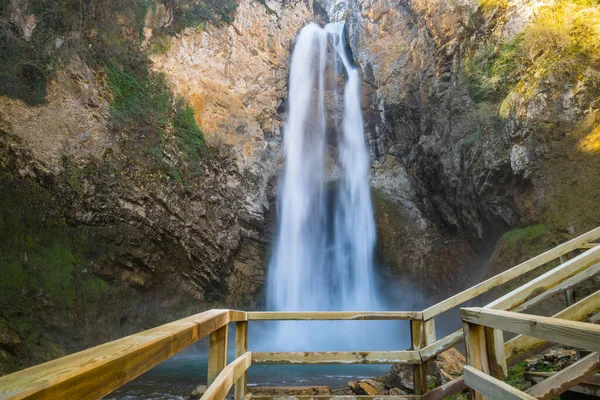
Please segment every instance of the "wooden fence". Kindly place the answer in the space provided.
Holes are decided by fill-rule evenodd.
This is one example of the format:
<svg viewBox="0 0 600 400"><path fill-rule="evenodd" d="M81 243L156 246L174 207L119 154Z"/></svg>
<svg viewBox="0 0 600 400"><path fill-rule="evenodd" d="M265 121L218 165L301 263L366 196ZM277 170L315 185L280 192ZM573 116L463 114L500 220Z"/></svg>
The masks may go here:
<svg viewBox="0 0 600 400"><path fill-rule="evenodd" d="M438 400L464 390L471 381L478 388L479 382L502 378L506 373L507 366L534 352L547 347L546 336L519 335L504 344L501 330L513 326L487 327L488 320L469 321L472 315L501 315L501 310L523 312L564 291L569 306L553 317L565 320L580 321L600 312L600 290L575 304L572 289L600 272L600 244L593 242L600 238L600 227L544 253L420 312L246 312L230 310L212 310L15 373L0 378L0 399L100 399L188 346L209 335L208 388L202 400L222 400L234 385L234 400L242 400L250 396L247 389L247 369L253 364L383 364L398 363L411 365L413 369L415 394L407 396L336 396L336 399L346 397ZM410 320L411 349L398 351L322 352L248 352L248 322L260 320ZM489 291L550 264L557 264L554 268L486 305L483 312L470 309L463 311L463 318L467 318L465 324L475 324L481 328L464 328L440 339L436 337L435 318L447 311L460 306ZM462 377L428 391L426 376L427 364L438 355L464 341L466 332L470 348L466 382ZM228 326L235 322L235 360L227 365ZM522 395L500 385L502 392L484 393L491 397L496 393ZM485 369L479 369L474 357L481 357ZM473 334L479 347L471 345ZM327 396L308 396L327 400Z"/></svg>

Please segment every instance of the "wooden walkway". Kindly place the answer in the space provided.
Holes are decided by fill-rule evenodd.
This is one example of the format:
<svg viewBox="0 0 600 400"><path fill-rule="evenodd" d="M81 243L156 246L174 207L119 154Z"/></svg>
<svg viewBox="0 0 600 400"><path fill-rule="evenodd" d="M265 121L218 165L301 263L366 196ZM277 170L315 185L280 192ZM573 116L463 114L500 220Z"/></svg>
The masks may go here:
<svg viewBox="0 0 600 400"><path fill-rule="evenodd" d="M209 336L208 389L202 400L223 400L234 386L233 400L249 400L252 396L247 391L247 369L254 364L384 364L397 363L411 365L414 370L415 395L405 396L297 396L292 398L336 399L379 398L392 400L411 399L439 400L469 388L473 399L549 399L573 387L580 387L600 370L600 326L580 321L600 320L600 290L575 302L574 288L600 273L600 227L531 259L422 311L372 312L249 312L230 310L212 310L11 374L0 378L0 399L99 399L204 337ZM412 348L398 351L326 352L248 352L248 322L258 320L406 320L410 322ZM551 347L551 342L592 352L574 364L555 374L535 377L539 383L524 393L504 383L508 366ZM462 329L438 339L436 335L435 322L436 317L481 295L534 271L553 268L480 308L461 308ZM428 363L438 355L464 341L466 346L467 364L464 376L428 391L426 371ZM551 297L565 292L566 308L550 318L524 314ZM235 360L227 365L228 325L235 324ZM503 337L503 331L518 334L506 343ZM270 398L255 396L255 400L266 400Z"/></svg>

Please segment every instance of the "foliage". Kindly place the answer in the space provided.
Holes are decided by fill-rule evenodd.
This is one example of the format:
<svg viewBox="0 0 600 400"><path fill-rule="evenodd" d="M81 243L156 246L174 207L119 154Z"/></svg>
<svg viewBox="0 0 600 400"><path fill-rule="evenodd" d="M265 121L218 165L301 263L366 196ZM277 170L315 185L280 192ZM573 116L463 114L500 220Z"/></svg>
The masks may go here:
<svg viewBox="0 0 600 400"><path fill-rule="evenodd" d="M0 210L0 264L3 272L0 276L0 308L2 316L22 338L35 338L34 325L28 322L34 310L40 306L57 310L64 322L72 317L76 309L82 307L102 294L110 291L107 283L95 276L86 272L84 262L88 240L85 230L76 230L68 226L64 218L56 214L51 206L53 199L50 193L27 182L14 179L4 172L0 177L0 186L8 189L0 192L0 203L4 205Z"/></svg>
<svg viewBox="0 0 600 400"><path fill-rule="evenodd" d="M195 27L202 26L203 23L210 21L214 23L231 23L238 6L238 0L204 0L196 2L191 2L187 0L160 0L167 9L171 12L172 18L171 31L179 31L188 27Z"/></svg>
<svg viewBox="0 0 600 400"><path fill-rule="evenodd" d="M513 244L517 242L526 242L531 241L547 233L548 229L545 225L541 224L526 227L514 229L505 233L501 238Z"/></svg>
<svg viewBox="0 0 600 400"><path fill-rule="evenodd" d="M506 383L520 390L525 390L528 386L528 382L525 380L524 375L527 370L528 365L527 362L520 362L508 368L508 375L506 381Z"/></svg>
<svg viewBox="0 0 600 400"><path fill-rule="evenodd" d="M467 57L465 63L465 70L470 80L470 89L473 99L480 102L487 101L499 101L505 98L511 89L519 81L520 66L523 63L521 59L521 49L522 37L520 36L509 42L501 42L497 45L484 45L481 49L471 56Z"/></svg>
<svg viewBox="0 0 600 400"><path fill-rule="evenodd" d="M176 101L175 108L175 113L173 119L173 124L176 134L176 136L181 146L182 151L189 161L198 161L200 153L204 145L204 135L198 126L194 116L194 112L190 105L181 98Z"/></svg>
<svg viewBox="0 0 600 400"><path fill-rule="evenodd" d="M472 97L477 101L501 102L510 91L516 91L526 96L530 95L535 87L542 81L549 82L556 88L576 81L588 85L600 93L600 5L598 0L560 0L555 3L539 8L537 15L522 33L510 41L482 45L468 56L465 63L465 71L470 80ZM484 4L489 4L493 0L489 0Z"/></svg>
<svg viewBox="0 0 600 400"><path fill-rule="evenodd" d="M172 21L168 28L162 29L149 51L162 52L167 51L170 42L165 36L167 32L175 33L187 27L197 27L207 22L220 23L231 23L238 4L238 0L204 0L193 2L182 0L38 0L28 2L27 8L21 10L22 20L28 20L32 32L30 37L24 34L22 24L11 17L7 0L0 2L0 94L23 100L31 105L41 104L45 99L47 80L66 57L73 52L98 67L114 64L136 66L140 69L150 61L141 49L147 13L161 1L172 13Z"/></svg>

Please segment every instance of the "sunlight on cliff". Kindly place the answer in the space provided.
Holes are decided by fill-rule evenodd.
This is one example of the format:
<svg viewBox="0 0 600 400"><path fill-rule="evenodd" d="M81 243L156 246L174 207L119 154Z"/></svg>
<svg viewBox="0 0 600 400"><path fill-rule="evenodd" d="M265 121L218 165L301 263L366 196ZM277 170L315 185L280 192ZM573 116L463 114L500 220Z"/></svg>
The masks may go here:
<svg viewBox="0 0 600 400"><path fill-rule="evenodd" d="M600 124L598 124L591 133L581 140L580 140L578 144L578 148L583 152L588 153L596 153L600 151Z"/></svg>

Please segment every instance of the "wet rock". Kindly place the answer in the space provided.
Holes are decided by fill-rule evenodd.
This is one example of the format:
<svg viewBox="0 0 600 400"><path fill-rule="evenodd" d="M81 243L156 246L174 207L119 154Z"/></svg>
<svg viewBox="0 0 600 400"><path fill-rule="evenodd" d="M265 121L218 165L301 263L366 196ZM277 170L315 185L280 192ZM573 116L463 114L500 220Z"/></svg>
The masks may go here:
<svg viewBox="0 0 600 400"><path fill-rule="evenodd" d="M200 398L208 389L209 388L205 385L199 385L192 391L191 396L193 398Z"/></svg>

